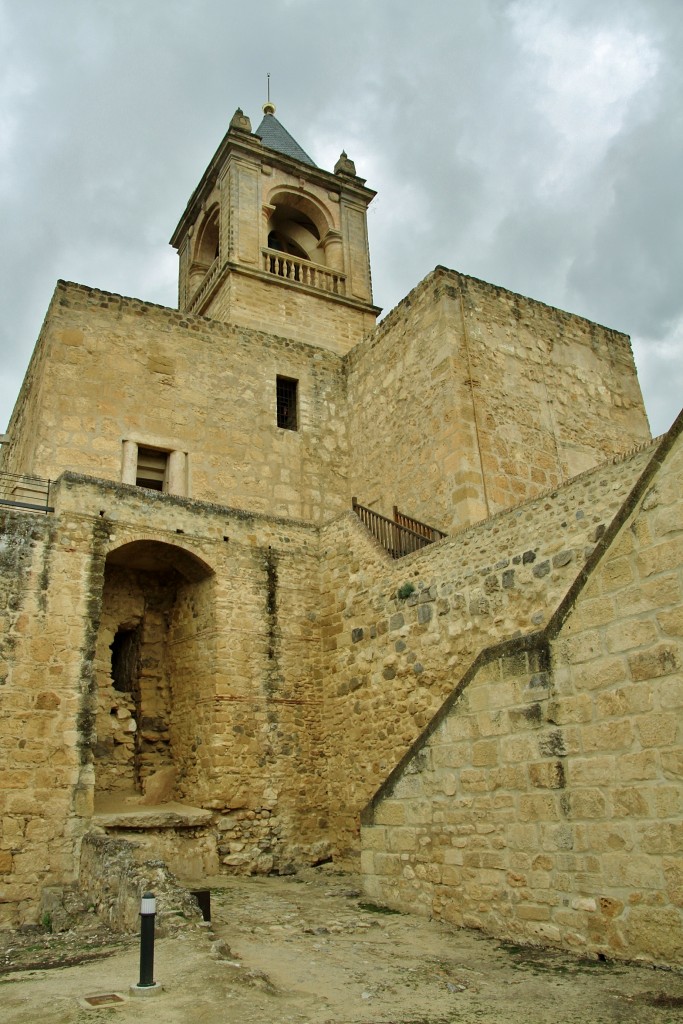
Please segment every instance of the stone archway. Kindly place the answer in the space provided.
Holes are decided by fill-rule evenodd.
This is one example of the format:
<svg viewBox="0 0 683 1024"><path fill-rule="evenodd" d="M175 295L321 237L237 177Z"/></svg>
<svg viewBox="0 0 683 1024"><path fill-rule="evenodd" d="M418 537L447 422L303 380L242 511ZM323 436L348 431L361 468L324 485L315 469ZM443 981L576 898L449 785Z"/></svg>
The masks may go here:
<svg viewBox="0 0 683 1024"><path fill-rule="evenodd" d="M211 567L185 548L155 540L135 540L112 550L106 558L101 620L96 651L96 673L98 692L94 755L96 808L112 798L140 798L150 803L163 799L200 800L207 767L203 762L208 745L213 690L214 578Z"/></svg>
<svg viewBox="0 0 683 1024"><path fill-rule="evenodd" d="M269 203L265 208L268 213L267 227L268 247L306 259L322 265L327 265L326 248L326 239L333 225L330 214L319 201L306 194L278 187L269 198Z"/></svg>

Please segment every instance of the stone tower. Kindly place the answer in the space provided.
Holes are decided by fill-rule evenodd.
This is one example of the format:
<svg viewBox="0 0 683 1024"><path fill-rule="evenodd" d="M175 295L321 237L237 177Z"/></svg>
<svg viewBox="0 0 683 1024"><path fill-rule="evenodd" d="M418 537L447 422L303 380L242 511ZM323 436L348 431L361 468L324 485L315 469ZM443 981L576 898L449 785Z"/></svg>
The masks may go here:
<svg viewBox="0 0 683 1024"><path fill-rule="evenodd" d="M332 173L319 169L274 116L275 106L267 102L259 129L252 134L250 119L238 108L231 121L229 129L191 198L170 242L179 252L179 310L286 336L344 354L373 327L379 310L373 306L367 231L367 208L375 194L356 173L353 161L342 153Z"/></svg>

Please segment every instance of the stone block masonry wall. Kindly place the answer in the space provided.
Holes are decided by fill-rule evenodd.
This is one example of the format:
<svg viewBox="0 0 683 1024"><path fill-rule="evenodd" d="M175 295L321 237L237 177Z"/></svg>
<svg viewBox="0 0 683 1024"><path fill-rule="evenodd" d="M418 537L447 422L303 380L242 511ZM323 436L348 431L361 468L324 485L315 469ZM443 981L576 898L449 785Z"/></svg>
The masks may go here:
<svg viewBox="0 0 683 1024"><path fill-rule="evenodd" d="M279 281L270 274L246 274L233 271L207 310L205 315L220 321L241 324L260 332L271 332L275 335L283 335L308 345L320 347L340 355L346 353L363 337L375 327L376 313L368 310L367 306L350 301L346 302L325 292L317 292L312 289Z"/></svg>
<svg viewBox="0 0 683 1024"><path fill-rule="evenodd" d="M314 527L119 486L67 477L71 498L89 517L104 512L111 557L141 538L193 551L213 572L198 583L178 581L169 609L164 674L168 680L168 737L178 775L177 795L188 802L216 811L216 838L222 863L231 870L266 871L300 859L318 859L320 840L325 837L327 799L322 727L322 697L320 685L318 535ZM126 609L118 598L104 610L100 643L103 677L107 675L107 653L112 631L122 617L141 611L135 599Z"/></svg>
<svg viewBox="0 0 683 1024"><path fill-rule="evenodd" d="M592 942L601 942L622 956L636 951L649 958L683 965L683 441L681 416L670 433L673 445L572 609L552 648L558 697L554 710L555 721L568 735L567 785L571 792L570 816L576 861L572 866L575 886L588 903L562 915L559 924L564 929L586 929Z"/></svg>
<svg viewBox="0 0 683 1024"><path fill-rule="evenodd" d="M131 720L135 705L112 687L110 644L118 628L143 622L141 645L142 682L148 689L150 714L140 720L142 739L137 766L139 776L170 761L177 771L175 797L214 813L202 842L202 858L232 872L268 872L326 857L327 797L320 680L318 534L313 526L72 475L65 475L54 487L55 515L45 519L10 514L6 519L9 550L15 552L4 567L7 672L0 721L0 755L3 771L3 816L0 837L0 919L4 925L36 920L41 886L63 885L76 877L81 838L89 826L96 799L115 790L130 794L136 781L135 746L116 754L121 745L106 730ZM163 856L170 840L158 844Z"/></svg>
<svg viewBox="0 0 683 1024"><path fill-rule="evenodd" d="M45 377L45 367L50 351L47 336L47 323L55 302L54 297L52 302L30 360L20 392L15 403L10 422L13 443L0 445L0 467L2 471L20 473L31 471L24 468L32 466L35 460L36 434L35 426L38 419L47 383Z"/></svg>
<svg viewBox="0 0 683 1024"><path fill-rule="evenodd" d="M629 340L626 335L498 287L449 271L445 278L457 294L464 318L463 330L475 387L478 430L491 510L510 503L524 486L524 496L531 496L533 485L546 486L540 474L546 463L559 466L559 481L565 481L608 457L651 438Z"/></svg>
<svg viewBox="0 0 683 1024"><path fill-rule="evenodd" d="M79 836L76 818L87 810L86 790L92 782L91 770L83 756L83 745L93 726L86 709L88 681L87 667L94 653L94 631L90 618L92 594L102 585L92 570L91 556L102 540L99 525L67 518L58 529L55 520L17 513L2 514L3 559L0 576L2 592L6 600L2 622L3 671L0 698L0 760L2 819L0 838L0 926L34 919L41 886L66 883L75 877L74 853Z"/></svg>
<svg viewBox="0 0 683 1024"><path fill-rule="evenodd" d="M461 317L445 293L442 277L432 274L409 294L368 337L347 355L349 409L354 411L349 421L350 464L349 474L352 490L361 503L390 518L394 503L410 515L449 532L487 516L476 427L469 388L462 382L468 376L462 361L458 329ZM557 482L557 477L546 481L546 485Z"/></svg>
<svg viewBox="0 0 683 1024"><path fill-rule="evenodd" d="M56 479L65 469L115 481L122 480L123 441L130 440L142 446L186 453L188 495L197 498L263 513L314 521L347 507L345 385L340 358L333 353L245 328L240 328L82 286L59 282L43 330L40 352L49 352L49 360L37 353L9 428L11 442L4 469ZM298 430L279 429L276 414L276 376L298 380Z"/></svg>
<svg viewBox="0 0 683 1024"><path fill-rule="evenodd" d="M545 625L650 458L652 448L584 474L556 492L470 528L406 558L394 561L375 543L352 513L323 529L321 543L323 558L323 653L331 828L337 858L354 862L358 848L359 811L434 714L457 680L483 648L496 641L533 631ZM414 591L407 596L398 596L406 585Z"/></svg>
<svg viewBox="0 0 683 1024"><path fill-rule="evenodd" d="M0 776L2 783L0 794L0 924L7 924L9 903L28 903L35 877L28 873L18 880L15 868L21 868L24 845L28 834L35 833L37 825L31 819L31 810L25 788L33 772L43 766L41 734L48 733L52 713L59 703L59 698L46 683L30 702L24 686L12 690L14 661L30 643L27 633L27 625L41 599L50 546L50 522L44 517L36 517L3 511L0 517L0 620L1 624L0 671ZM22 735L22 726L31 702L34 706L37 720L29 736Z"/></svg>
<svg viewBox="0 0 683 1024"><path fill-rule="evenodd" d="M388 315L379 328L348 354L351 462L349 472L353 490L360 502L390 516L392 504L448 533L529 499L650 438L628 337L583 319L444 268L437 268Z"/></svg>
<svg viewBox="0 0 683 1024"><path fill-rule="evenodd" d="M683 618L683 445L680 418L590 561L544 632L488 650L467 674L365 811L362 855L368 893L374 899L518 941L552 943L572 949L680 966L683 961Z"/></svg>

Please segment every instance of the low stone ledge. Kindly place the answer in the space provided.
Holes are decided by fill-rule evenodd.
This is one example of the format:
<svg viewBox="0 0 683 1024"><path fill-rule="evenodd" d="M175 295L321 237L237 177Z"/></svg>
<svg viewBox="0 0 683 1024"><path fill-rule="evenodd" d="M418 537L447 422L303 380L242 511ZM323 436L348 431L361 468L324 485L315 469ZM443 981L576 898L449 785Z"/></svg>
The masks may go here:
<svg viewBox="0 0 683 1024"><path fill-rule="evenodd" d="M192 828L210 824L214 813L206 809L171 804L167 804L163 807L138 807L125 810L94 813L91 824L104 828L110 828L139 830L143 829Z"/></svg>

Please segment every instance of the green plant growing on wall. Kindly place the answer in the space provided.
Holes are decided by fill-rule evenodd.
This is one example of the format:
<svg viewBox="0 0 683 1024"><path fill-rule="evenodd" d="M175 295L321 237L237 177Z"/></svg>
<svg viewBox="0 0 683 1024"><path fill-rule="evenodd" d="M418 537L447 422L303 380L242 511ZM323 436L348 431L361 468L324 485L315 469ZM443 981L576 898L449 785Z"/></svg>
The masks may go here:
<svg viewBox="0 0 683 1024"><path fill-rule="evenodd" d="M399 587L397 591L397 595L399 599L404 600L411 596L415 591L415 587L413 583L408 581L403 584Z"/></svg>

